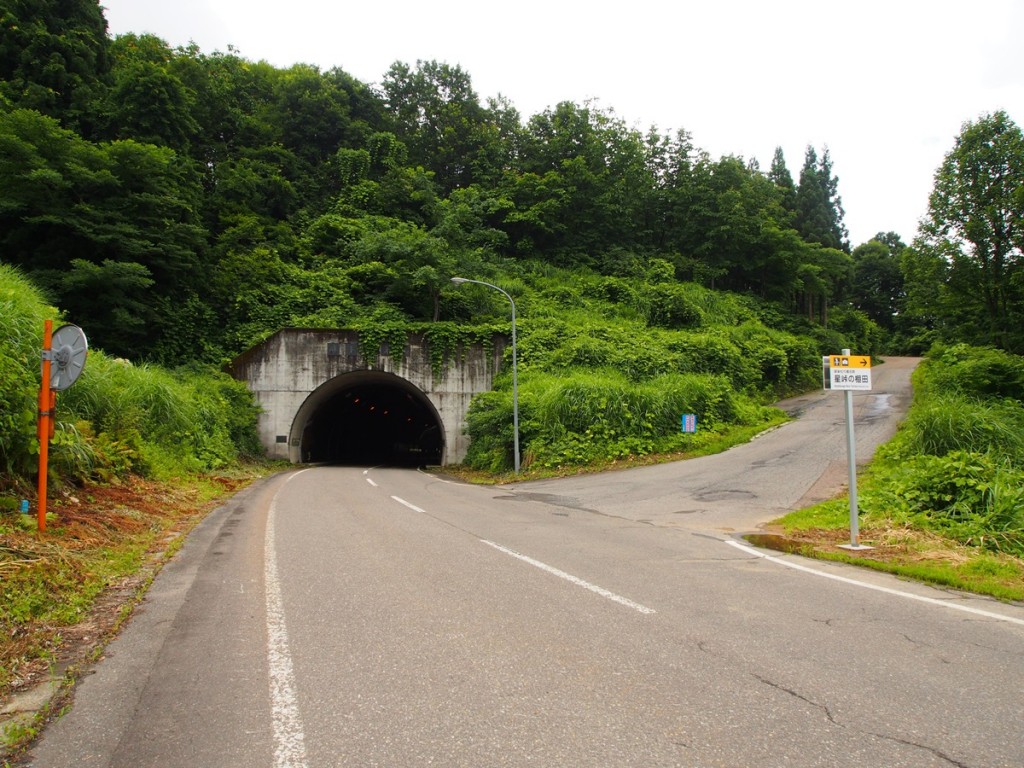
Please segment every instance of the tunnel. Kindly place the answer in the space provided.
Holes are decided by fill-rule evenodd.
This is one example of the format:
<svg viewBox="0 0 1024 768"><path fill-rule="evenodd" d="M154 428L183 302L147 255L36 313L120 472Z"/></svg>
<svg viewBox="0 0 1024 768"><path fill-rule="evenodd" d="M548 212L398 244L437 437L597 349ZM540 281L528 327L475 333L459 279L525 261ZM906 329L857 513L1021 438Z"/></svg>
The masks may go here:
<svg viewBox="0 0 1024 768"><path fill-rule="evenodd" d="M444 430L436 410L423 392L406 380L393 374L376 371L358 371L337 376L314 391L299 410L291 431L293 444L298 440L302 462L365 465L423 466L442 464L444 448Z"/></svg>

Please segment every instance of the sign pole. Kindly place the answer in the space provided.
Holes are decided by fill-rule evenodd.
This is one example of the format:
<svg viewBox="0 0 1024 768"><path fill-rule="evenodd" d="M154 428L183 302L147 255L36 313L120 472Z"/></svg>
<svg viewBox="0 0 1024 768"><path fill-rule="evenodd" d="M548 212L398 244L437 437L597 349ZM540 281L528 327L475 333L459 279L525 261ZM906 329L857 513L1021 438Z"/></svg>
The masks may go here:
<svg viewBox="0 0 1024 768"><path fill-rule="evenodd" d="M858 550L872 548L860 545L859 534L859 521L856 460L853 403L853 393L852 389L844 390L845 401L849 487L850 545L840 545L845 549ZM843 357L850 357L851 349L842 349Z"/></svg>
<svg viewBox="0 0 1024 768"><path fill-rule="evenodd" d="M850 539L850 548L860 548L859 533L857 483L853 410L853 394L851 390L844 391L847 427L847 442L849 482Z"/></svg>
<svg viewBox="0 0 1024 768"><path fill-rule="evenodd" d="M38 530L43 533L46 528L48 460L48 452L52 417L51 406L53 401L51 389L52 335L52 320L45 320L44 325L41 383L38 405L39 467L38 478Z"/></svg>
<svg viewBox="0 0 1024 768"><path fill-rule="evenodd" d="M873 549L860 543L859 534L857 483L853 405L852 395L854 390L871 391L871 359L867 356L853 356L850 349L843 349L841 355L823 356L823 383L826 389L844 390L845 400L849 485L850 537L850 545L838 545L842 548L854 550Z"/></svg>
<svg viewBox="0 0 1024 768"><path fill-rule="evenodd" d="M84 333L78 326L67 324L54 331L51 320L45 320L41 372L41 382L38 404L39 469L38 480L38 529L42 533L46 528L48 463L49 444L54 435L57 391L70 387L82 372L87 358L88 343Z"/></svg>

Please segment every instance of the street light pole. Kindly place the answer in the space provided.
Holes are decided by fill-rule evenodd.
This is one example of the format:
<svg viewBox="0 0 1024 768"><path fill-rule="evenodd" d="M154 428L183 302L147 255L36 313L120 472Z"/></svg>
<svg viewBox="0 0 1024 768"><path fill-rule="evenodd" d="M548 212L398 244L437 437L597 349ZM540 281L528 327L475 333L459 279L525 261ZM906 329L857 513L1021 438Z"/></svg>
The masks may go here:
<svg viewBox="0 0 1024 768"><path fill-rule="evenodd" d="M480 284L495 290L504 295L509 301L511 305L512 341L512 367L513 389L513 416L514 438L514 470L517 475L520 471L520 454L519 431L517 362L516 315L515 303L511 296L504 290L497 286L486 282L459 277L452 277L451 282L457 285L468 283Z"/></svg>

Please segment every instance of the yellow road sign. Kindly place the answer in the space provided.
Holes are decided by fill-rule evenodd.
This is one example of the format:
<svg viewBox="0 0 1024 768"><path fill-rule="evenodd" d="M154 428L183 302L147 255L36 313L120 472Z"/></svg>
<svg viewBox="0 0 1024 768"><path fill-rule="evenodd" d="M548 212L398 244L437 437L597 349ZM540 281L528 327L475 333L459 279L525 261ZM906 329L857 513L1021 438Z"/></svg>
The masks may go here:
<svg viewBox="0 0 1024 768"><path fill-rule="evenodd" d="M830 368L869 369L871 366L871 360L870 356L843 355L832 355L830 358Z"/></svg>

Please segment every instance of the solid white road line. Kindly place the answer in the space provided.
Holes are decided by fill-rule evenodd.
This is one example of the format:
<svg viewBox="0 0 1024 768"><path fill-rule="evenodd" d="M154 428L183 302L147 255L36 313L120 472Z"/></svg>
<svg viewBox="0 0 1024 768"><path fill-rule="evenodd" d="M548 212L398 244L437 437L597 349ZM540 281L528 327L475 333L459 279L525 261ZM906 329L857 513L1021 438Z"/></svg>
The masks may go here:
<svg viewBox="0 0 1024 768"><path fill-rule="evenodd" d="M483 543L542 570L586 589L608 599L644 614L654 614L655 610L647 607L553 567L500 545L491 541L480 539Z"/></svg>
<svg viewBox="0 0 1024 768"><path fill-rule="evenodd" d="M751 555L792 569L855 586L876 591L895 596L982 616L989 618L1024 626L1024 620L989 611L934 598L919 595L873 584L817 570L795 562L765 554L734 540L726 540L725 543L737 548Z"/></svg>
<svg viewBox="0 0 1024 768"><path fill-rule="evenodd" d="M269 508L265 535L265 580L267 635L268 639L267 654L269 670L274 759L273 768L307 768L304 734L296 697L293 667L289 649L283 602L276 561L275 524L277 497L288 483L307 469L290 476L276 493Z"/></svg>

